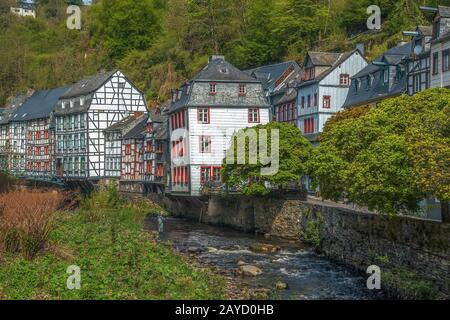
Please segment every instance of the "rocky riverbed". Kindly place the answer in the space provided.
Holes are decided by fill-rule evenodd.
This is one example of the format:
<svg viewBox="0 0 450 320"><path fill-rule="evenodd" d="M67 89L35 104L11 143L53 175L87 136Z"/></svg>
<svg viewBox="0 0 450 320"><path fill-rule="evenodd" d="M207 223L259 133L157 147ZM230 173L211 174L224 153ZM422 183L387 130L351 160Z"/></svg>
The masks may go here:
<svg viewBox="0 0 450 320"><path fill-rule="evenodd" d="M264 237L254 236L223 228L209 226L182 219L169 218L164 220L164 232L160 235L161 240L167 240L172 242L175 249L185 255L200 268L209 268L224 276L228 283L228 295L234 299L289 299L306 300L329 299L382 299L382 293L368 290L366 286L366 279L362 275L326 259L300 243L268 239ZM148 231L158 230L156 218L148 218L145 225Z"/></svg>

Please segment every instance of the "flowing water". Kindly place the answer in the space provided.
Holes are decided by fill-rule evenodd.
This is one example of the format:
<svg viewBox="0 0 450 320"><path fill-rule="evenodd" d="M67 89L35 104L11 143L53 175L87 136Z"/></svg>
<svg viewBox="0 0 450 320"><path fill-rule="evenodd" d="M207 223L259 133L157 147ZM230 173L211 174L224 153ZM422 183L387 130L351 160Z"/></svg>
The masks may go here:
<svg viewBox="0 0 450 320"><path fill-rule="evenodd" d="M224 228L210 226L181 219L169 218L164 220L164 231L161 235L161 240L171 240L175 249L184 252L193 247L202 249L198 256L201 262L226 270L233 270L238 269L238 262L242 261L263 269L263 274L256 277L243 277L239 279L252 288L273 288L276 282L281 281L288 284L288 290L279 291L278 297L284 299L298 299L302 300L325 299L381 299L381 295L367 289L364 276L318 255L306 247L296 243L273 240L267 240L263 237L251 235ZM264 243L278 246L282 249L275 254L255 253L249 250L250 246L257 243ZM150 231L158 230L156 218L148 218L146 222L146 229Z"/></svg>

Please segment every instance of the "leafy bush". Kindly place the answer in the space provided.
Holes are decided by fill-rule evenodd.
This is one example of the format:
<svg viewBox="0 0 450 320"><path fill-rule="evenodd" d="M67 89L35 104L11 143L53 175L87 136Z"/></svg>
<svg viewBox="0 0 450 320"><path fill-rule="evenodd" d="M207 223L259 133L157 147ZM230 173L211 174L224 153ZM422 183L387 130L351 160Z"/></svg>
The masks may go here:
<svg viewBox="0 0 450 320"><path fill-rule="evenodd" d="M50 232L52 228L52 218L54 213L61 205L63 198L61 194L53 192L39 192L13 191L4 194L0 194L0 249L10 253L16 253L21 252L25 258L31 260L44 246L47 241Z"/></svg>
<svg viewBox="0 0 450 320"><path fill-rule="evenodd" d="M309 219L306 223L303 229L300 234L303 241L308 244L313 245L316 249L320 249L321 242L320 227L323 222L323 217L319 214L318 213L315 219ZM310 214L308 213L307 213L306 215L307 219Z"/></svg>

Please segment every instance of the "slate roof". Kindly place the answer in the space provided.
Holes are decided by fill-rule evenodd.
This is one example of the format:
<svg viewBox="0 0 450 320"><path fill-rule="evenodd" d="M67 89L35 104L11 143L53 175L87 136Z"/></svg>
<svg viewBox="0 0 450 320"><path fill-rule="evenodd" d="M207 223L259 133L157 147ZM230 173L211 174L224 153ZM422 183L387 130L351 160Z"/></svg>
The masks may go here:
<svg viewBox="0 0 450 320"><path fill-rule="evenodd" d="M209 62L194 78L195 81L233 81L237 82L241 81L250 82L259 82L252 77L246 73L238 69L225 60L223 56L212 56L209 61Z"/></svg>
<svg viewBox="0 0 450 320"><path fill-rule="evenodd" d="M320 52L309 51L308 54L309 57L314 66L331 66L335 64L337 60L341 57L341 53Z"/></svg>
<svg viewBox="0 0 450 320"><path fill-rule="evenodd" d="M133 122L136 122L139 118L144 116L144 114L139 114L137 115L132 115L125 118L115 123L104 130L104 131L108 132L117 131L121 131L125 129L129 126L133 124Z"/></svg>
<svg viewBox="0 0 450 320"><path fill-rule="evenodd" d="M76 82L72 85L70 87L65 94L60 97L63 99L71 98L86 95L95 91L105 83L112 76L117 72L117 70L113 70L108 72L101 72L97 74L92 76L86 77Z"/></svg>
<svg viewBox="0 0 450 320"><path fill-rule="evenodd" d="M9 121L27 121L36 119L45 118L49 117L54 110L58 102L58 99L67 91L68 87L62 87L54 89L37 91L31 96L14 112L12 114Z"/></svg>
<svg viewBox="0 0 450 320"><path fill-rule="evenodd" d="M261 81L265 89L274 89L275 83L291 65L294 65L295 70L301 70L297 62L293 60L288 61L264 66L243 71L246 73Z"/></svg>
<svg viewBox="0 0 450 320"><path fill-rule="evenodd" d="M378 100L400 95L406 92L407 76L406 70L398 81L390 86L389 84L383 85L383 71L385 67L372 63L352 77L352 84L350 88L345 102L343 106L345 108L370 103ZM413 51L413 43L411 42L406 44L395 47L388 50L374 61L379 62L387 62L393 65L398 65L402 63L403 59L408 57ZM368 76L373 75L373 83L370 88L367 86ZM360 79L361 83L358 91L353 83L356 79Z"/></svg>
<svg viewBox="0 0 450 320"><path fill-rule="evenodd" d="M420 32L423 36L432 36L432 30L433 32L432 26L418 26L416 30Z"/></svg>
<svg viewBox="0 0 450 320"><path fill-rule="evenodd" d="M444 6L438 6L438 11L440 16L446 18L450 18L450 7Z"/></svg>
<svg viewBox="0 0 450 320"><path fill-rule="evenodd" d="M123 135L123 139L143 139L145 135L145 129L148 117L148 115L145 116L139 119L139 120L133 128Z"/></svg>

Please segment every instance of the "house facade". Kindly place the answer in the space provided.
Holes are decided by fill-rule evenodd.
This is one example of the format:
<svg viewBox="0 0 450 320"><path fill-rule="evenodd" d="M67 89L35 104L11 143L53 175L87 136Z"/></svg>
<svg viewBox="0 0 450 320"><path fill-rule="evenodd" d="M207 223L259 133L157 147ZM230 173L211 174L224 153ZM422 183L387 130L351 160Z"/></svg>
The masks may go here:
<svg viewBox="0 0 450 320"><path fill-rule="evenodd" d="M143 183L144 177L144 145L145 131L148 118L147 115L140 118L132 129L123 135L121 147L122 152L120 184L120 190L128 192L141 193L145 192Z"/></svg>
<svg viewBox="0 0 450 320"><path fill-rule="evenodd" d="M430 87L435 88L450 88L450 11L450 7L438 6L440 7L429 9L434 12L433 21L433 27L431 45L431 72Z"/></svg>
<svg viewBox="0 0 450 320"><path fill-rule="evenodd" d="M37 91L25 101L21 107L16 111L17 117L23 121L19 123L26 122L26 134L25 173L27 177L34 177L50 179L54 176L54 171L55 167L54 160L55 132L54 111L58 103L58 99L65 93L68 88L68 86L49 90Z"/></svg>
<svg viewBox="0 0 450 320"><path fill-rule="evenodd" d="M314 144L318 144L318 135L322 132L323 127L327 120L342 109L351 85L351 77L367 66L367 62L362 53L357 49L348 52L339 53L309 52L305 60L303 70L301 82L297 85L297 108L298 112L297 125L303 133L306 138Z"/></svg>
<svg viewBox="0 0 450 320"><path fill-rule="evenodd" d="M59 100L55 113L56 123L56 170L58 175L68 180L97 180L105 177L105 145L104 130L125 118L136 113L146 113L147 109L144 94L138 89L118 70L108 72L102 72L96 75L83 79L72 85Z"/></svg>
<svg viewBox="0 0 450 320"><path fill-rule="evenodd" d="M227 62L223 56L211 56L207 66L189 82L173 92L172 103L168 111L171 155L171 179L170 192L175 194L196 196L201 194L202 187L207 183L221 180L221 167L233 134L241 129L269 122L270 107L264 95L264 90L261 81L250 76Z"/></svg>
<svg viewBox="0 0 450 320"><path fill-rule="evenodd" d="M271 121L279 121L276 117L277 112L276 107L285 108L279 101L286 92L287 83L291 83L292 88L292 81L298 78L301 72L301 68L296 61L291 60L289 61L267 65L244 71L244 72L258 80L260 80L263 86L266 98L269 102L271 106ZM283 104L290 105L291 101L285 101Z"/></svg>
<svg viewBox="0 0 450 320"><path fill-rule="evenodd" d="M145 191L155 193L163 193L170 184L169 164L170 160L168 144L169 138L168 118L165 112L165 108L158 108L152 112L146 125L144 147L144 183Z"/></svg>
<svg viewBox="0 0 450 320"><path fill-rule="evenodd" d="M23 1L17 1L17 6L13 7L10 8L10 11L14 14L25 17L31 17L36 18L36 12L34 4Z"/></svg>
<svg viewBox="0 0 450 320"><path fill-rule="evenodd" d="M113 178L120 179L122 170L122 142L123 136L136 126L137 124L145 115L144 113L137 113L116 123L104 130L105 144L105 161L104 165L106 178Z"/></svg>
<svg viewBox="0 0 450 320"><path fill-rule="evenodd" d="M408 36L412 36L412 54L406 59L407 81L407 93L410 95L414 95L419 92L430 88L430 70L431 63L430 58L430 54L432 34L432 28L427 26L418 26L414 32L404 32L404 35Z"/></svg>

